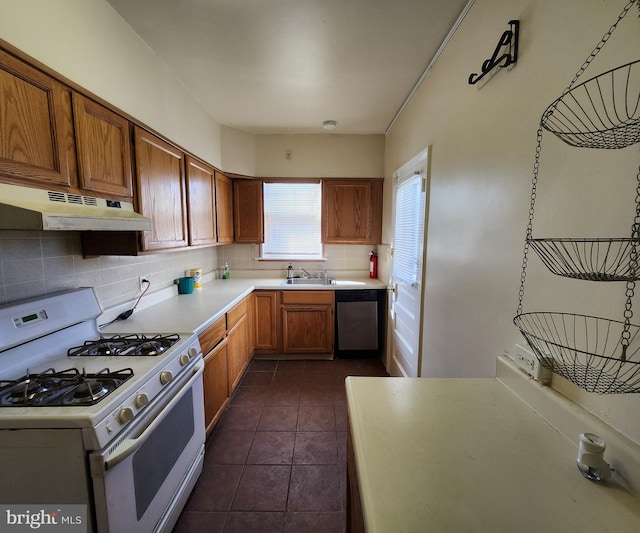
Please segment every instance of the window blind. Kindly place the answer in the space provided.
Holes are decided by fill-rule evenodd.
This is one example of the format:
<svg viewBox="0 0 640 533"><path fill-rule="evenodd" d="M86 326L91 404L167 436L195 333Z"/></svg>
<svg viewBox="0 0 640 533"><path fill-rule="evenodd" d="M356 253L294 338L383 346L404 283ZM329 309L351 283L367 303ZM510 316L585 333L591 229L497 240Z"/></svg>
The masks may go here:
<svg viewBox="0 0 640 533"><path fill-rule="evenodd" d="M321 183L264 183L264 211L265 239L262 248L262 259L318 259L322 257L321 231Z"/></svg>
<svg viewBox="0 0 640 533"><path fill-rule="evenodd" d="M399 281L413 285L417 283L420 263L422 259L422 252L424 229L422 225L424 205L422 189L422 174L417 172L397 182L396 189L395 238L393 249L393 275Z"/></svg>

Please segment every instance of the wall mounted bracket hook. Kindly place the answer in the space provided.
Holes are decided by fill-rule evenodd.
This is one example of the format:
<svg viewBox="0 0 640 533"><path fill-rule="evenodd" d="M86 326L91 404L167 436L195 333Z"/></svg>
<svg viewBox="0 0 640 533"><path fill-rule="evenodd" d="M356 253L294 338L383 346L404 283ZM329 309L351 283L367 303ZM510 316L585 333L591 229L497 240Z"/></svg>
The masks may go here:
<svg viewBox="0 0 640 533"><path fill-rule="evenodd" d="M511 20L509 23L510 29L503 32L491 58L487 59L483 62L480 74L474 73L470 74L468 81L469 84L476 84L485 76L496 67L505 67L517 63L518 53L519 20Z"/></svg>

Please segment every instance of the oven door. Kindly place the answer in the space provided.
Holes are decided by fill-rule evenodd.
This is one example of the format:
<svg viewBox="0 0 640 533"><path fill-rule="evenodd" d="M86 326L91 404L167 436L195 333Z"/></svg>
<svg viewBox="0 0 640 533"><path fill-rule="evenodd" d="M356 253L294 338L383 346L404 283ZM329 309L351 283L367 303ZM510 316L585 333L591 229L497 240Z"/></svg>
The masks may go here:
<svg viewBox="0 0 640 533"><path fill-rule="evenodd" d="M202 368L199 364L169 390L163 399L149 405L149 412L134 422L127 432L104 449L91 454L90 459L95 501L97 528L100 533L113 533L139 531L149 532L171 531L202 469L205 439L203 397Z"/></svg>

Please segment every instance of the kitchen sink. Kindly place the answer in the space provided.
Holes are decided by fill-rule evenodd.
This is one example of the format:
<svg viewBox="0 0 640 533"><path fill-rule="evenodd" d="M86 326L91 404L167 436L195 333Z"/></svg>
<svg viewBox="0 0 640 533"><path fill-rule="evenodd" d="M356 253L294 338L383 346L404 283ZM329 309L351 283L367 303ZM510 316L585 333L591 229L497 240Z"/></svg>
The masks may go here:
<svg viewBox="0 0 640 533"><path fill-rule="evenodd" d="M333 284L333 280L329 278L289 278L291 279L286 279L280 284L285 285L329 285Z"/></svg>

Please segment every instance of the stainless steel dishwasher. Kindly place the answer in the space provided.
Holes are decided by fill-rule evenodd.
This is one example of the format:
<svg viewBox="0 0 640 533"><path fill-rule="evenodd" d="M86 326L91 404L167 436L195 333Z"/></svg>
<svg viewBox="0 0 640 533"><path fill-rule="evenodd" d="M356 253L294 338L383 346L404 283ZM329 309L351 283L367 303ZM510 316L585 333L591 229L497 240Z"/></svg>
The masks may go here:
<svg viewBox="0 0 640 533"><path fill-rule="evenodd" d="M334 358L371 358L380 356L384 345L385 323L385 307L386 290L335 290L336 315L335 322L335 341Z"/></svg>

